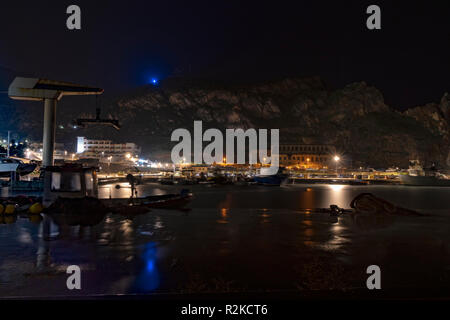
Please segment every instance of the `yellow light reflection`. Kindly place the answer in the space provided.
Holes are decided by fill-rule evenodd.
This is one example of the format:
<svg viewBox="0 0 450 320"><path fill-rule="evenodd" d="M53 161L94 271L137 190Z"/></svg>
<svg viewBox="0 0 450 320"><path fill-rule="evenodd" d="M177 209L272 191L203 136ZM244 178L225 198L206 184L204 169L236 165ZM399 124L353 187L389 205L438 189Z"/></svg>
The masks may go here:
<svg viewBox="0 0 450 320"><path fill-rule="evenodd" d="M222 208L221 210L221 214L223 218L226 218L227 214L227 209L226 208Z"/></svg>
<svg viewBox="0 0 450 320"><path fill-rule="evenodd" d="M228 209L226 208L222 208L220 209L220 213L221 217L217 220L217 223L222 224L227 224L228 222Z"/></svg>
<svg viewBox="0 0 450 320"><path fill-rule="evenodd" d="M328 186L331 190L329 197L329 200L330 204L334 204L344 208L348 206L347 200L346 198L344 189L346 188L346 185L328 185Z"/></svg>
<svg viewBox="0 0 450 320"><path fill-rule="evenodd" d="M340 191L346 186L344 185L329 185L330 188L334 191Z"/></svg>

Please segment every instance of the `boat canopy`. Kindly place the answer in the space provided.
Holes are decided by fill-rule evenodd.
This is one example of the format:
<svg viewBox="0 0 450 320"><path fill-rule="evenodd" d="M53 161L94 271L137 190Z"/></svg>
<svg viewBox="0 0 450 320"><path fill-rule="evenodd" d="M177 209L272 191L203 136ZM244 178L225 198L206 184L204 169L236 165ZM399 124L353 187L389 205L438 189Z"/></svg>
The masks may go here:
<svg viewBox="0 0 450 320"><path fill-rule="evenodd" d="M83 167L79 165L66 165L62 166L50 166L45 168L46 172L50 173L50 190L53 198L56 199L57 197L68 198L98 197L98 184L97 175L98 167Z"/></svg>

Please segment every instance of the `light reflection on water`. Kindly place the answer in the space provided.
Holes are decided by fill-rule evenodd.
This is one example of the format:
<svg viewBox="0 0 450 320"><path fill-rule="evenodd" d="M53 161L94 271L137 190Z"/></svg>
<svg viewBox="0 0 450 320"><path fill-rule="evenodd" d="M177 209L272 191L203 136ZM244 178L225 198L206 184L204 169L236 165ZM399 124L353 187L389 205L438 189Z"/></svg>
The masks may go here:
<svg viewBox="0 0 450 320"><path fill-rule="evenodd" d="M157 244L154 242L150 242L144 245L142 255L142 268L136 279L134 286L137 292L150 292L158 288L160 280L159 277L159 273L157 265Z"/></svg>
<svg viewBox="0 0 450 320"><path fill-rule="evenodd" d="M217 219L217 223L222 224L227 224L228 222L228 209L226 208L221 208L220 211L220 216L218 220Z"/></svg>
<svg viewBox="0 0 450 320"><path fill-rule="evenodd" d="M192 186L195 197L190 206L193 210L187 214L176 211L154 210L147 214L128 218L108 214L98 225L84 226L55 225L47 216L42 223L38 218L33 223L29 217L20 217L9 225L0 225L0 284L0 296L15 293L16 286L33 288L33 277L24 278L23 274L52 271L68 264L89 265L96 283L87 283L85 293L119 293L176 290L178 283L190 282L190 287L203 287L203 283L193 282L191 278L198 274L208 279L220 277L260 289L285 289L291 286L296 275L291 268L307 263L312 257L325 256L330 266L344 260L346 268L358 268L377 257L382 264L408 267L426 274L428 280L450 265L448 226L450 222L448 199L450 188L414 188L378 186L368 187L332 185L304 186L297 185L278 188L250 187L214 187ZM325 213L317 213L310 209L336 204L347 209L352 198L362 192L371 192L395 203L414 209L420 209L434 213L434 217L417 219L362 216L332 217ZM139 196L178 192L181 186L138 185ZM127 188L115 189L113 185L100 191L100 197L108 198L110 189L113 197L129 197L131 191ZM422 253L418 265L406 266L404 261L413 262L416 252ZM42 286L36 289L36 294L46 289L50 295L60 291ZM406 277L396 273L399 284ZM43 236L45 227L48 235Z"/></svg>

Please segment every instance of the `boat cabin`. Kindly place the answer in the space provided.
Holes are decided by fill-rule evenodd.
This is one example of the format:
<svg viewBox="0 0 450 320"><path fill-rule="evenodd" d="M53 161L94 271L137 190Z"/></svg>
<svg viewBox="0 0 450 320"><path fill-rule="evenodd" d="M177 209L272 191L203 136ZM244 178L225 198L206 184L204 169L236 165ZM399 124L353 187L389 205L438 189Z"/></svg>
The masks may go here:
<svg viewBox="0 0 450 320"><path fill-rule="evenodd" d="M50 166L45 168L46 175L49 175L50 179L49 183L51 199L54 200L59 197L64 198L71 198L98 197L98 190L97 167L83 167L80 165L66 165L62 166Z"/></svg>
<svg viewBox="0 0 450 320"><path fill-rule="evenodd" d="M16 172L20 164L19 162L9 158L1 158L0 161L0 176L11 176L11 172Z"/></svg>

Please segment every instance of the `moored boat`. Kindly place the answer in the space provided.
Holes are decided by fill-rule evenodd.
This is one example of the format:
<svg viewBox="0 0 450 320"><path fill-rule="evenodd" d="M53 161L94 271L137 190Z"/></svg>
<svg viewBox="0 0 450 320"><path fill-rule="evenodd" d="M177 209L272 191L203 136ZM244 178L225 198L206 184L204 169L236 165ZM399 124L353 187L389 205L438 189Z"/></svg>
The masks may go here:
<svg viewBox="0 0 450 320"><path fill-rule="evenodd" d="M32 163L25 163L21 160L13 158L1 158L0 161L0 177L9 177L11 176L11 172L16 172L18 175L23 176L31 173L36 169L37 165L38 164Z"/></svg>
<svg viewBox="0 0 450 320"><path fill-rule="evenodd" d="M174 194L168 194L151 196L136 198L124 198L102 199L99 200L106 206L113 209L113 212L115 207L127 206L151 208L172 209L181 209L187 205L191 201L193 197L192 193L188 189L183 189L180 193Z"/></svg>
<svg viewBox="0 0 450 320"><path fill-rule="evenodd" d="M401 175L400 178L401 182L405 185L416 186L446 186L450 187L450 179L447 179L443 177L435 176L419 176L405 175Z"/></svg>
<svg viewBox="0 0 450 320"><path fill-rule="evenodd" d="M254 176L254 180L257 184L269 186L279 186L288 180L288 176L289 175L278 172L277 174L267 174L268 171L267 168L261 168L260 172L259 174Z"/></svg>
<svg viewBox="0 0 450 320"><path fill-rule="evenodd" d="M132 192L130 198L120 198L98 199L98 183L97 179L96 168L90 167L83 167L75 165L67 165L63 166L52 166L45 169L49 177L48 185L51 186L46 198L49 203L48 210L55 214L66 211L75 212L105 211L123 214L135 214L148 212L150 208L182 209L192 198L192 193L185 189L181 190L179 194L167 194L144 197L136 197L136 180L130 173L126 178L130 183ZM120 188L120 184L115 187Z"/></svg>
<svg viewBox="0 0 450 320"><path fill-rule="evenodd" d="M400 180L404 185L417 186L450 186L450 179L446 176L438 172L434 166L428 170L424 170L420 164L418 160L411 160L407 175L399 175Z"/></svg>

